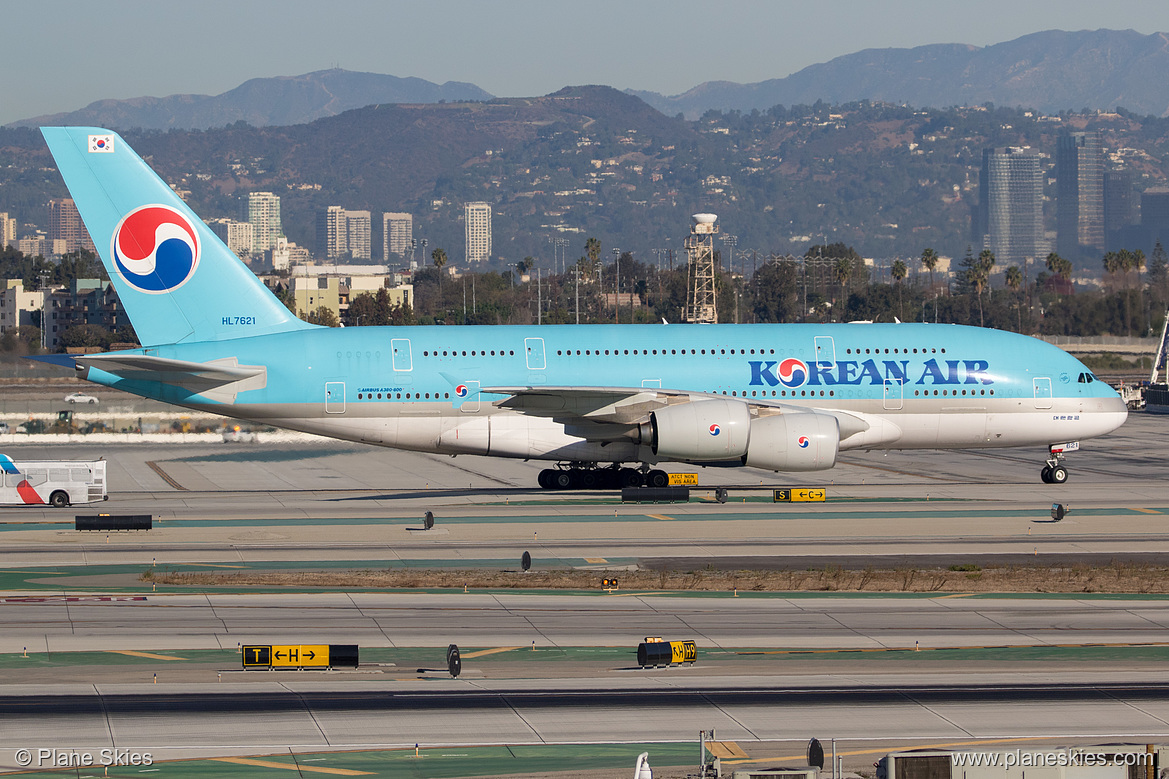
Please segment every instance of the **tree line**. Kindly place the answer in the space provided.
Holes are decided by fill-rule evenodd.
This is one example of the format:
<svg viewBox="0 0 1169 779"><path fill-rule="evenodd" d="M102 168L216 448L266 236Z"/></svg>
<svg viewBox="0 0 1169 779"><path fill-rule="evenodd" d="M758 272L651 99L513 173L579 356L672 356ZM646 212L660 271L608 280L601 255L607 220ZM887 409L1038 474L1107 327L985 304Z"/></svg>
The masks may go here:
<svg viewBox="0 0 1169 779"><path fill-rule="evenodd" d="M838 243L810 246L801 257L736 257L736 273L721 268L715 281L720 322L771 323L875 321L936 322L975 325L1032 334L1082 336L1159 334L1169 297L1169 263L1159 243L1148 262L1142 252L1123 250L1102 255L1103 288L1079 288L1073 285L1074 263L1053 252L1031 268L1000 267L992 250L968 251L946 277L938 273L939 253L927 246L918 257L894 260L889 268L889 281L874 281L869 267L852 247ZM529 256L508 271L464 272L454 277L446 272L447 255L441 248L432 251L430 266L414 273L414 307L390 307L367 292L352 298L350 312L361 311L360 324L569 324L681 322L687 299L688 279L685 263L670 268L637 259L628 251L607 262L601 241L594 237L584 240L581 257L558 268Z"/></svg>

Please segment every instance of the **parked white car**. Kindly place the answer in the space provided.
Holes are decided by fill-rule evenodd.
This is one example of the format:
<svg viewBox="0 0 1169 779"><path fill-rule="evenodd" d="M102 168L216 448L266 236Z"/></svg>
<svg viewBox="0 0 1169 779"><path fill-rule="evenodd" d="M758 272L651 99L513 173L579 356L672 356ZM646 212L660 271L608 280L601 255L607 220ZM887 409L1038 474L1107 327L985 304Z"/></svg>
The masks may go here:
<svg viewBox="0 0 1169 779"><path fill-rule="evenodd" d="M84 403L85 404L97 404L99 401L97 397L79 392L76 392L65 396L64 400L72 404Z"/></svg>

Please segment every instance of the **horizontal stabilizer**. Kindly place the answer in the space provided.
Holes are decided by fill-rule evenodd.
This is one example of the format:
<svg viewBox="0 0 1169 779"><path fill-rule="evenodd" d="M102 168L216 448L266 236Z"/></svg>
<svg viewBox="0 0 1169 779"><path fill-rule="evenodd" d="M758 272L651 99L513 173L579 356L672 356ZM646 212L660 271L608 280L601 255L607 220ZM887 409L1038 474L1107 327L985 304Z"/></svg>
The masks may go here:
<svg viewBox="0 0 1169 779"><path fill-rule="evenodd" d="M222 402L232 402L239 391L263 388L266 384L267 365L239 365L235 357L203 363L146 355L113 353L72 356L72 361L80 368L100 370L126 380L160 383L177 387Z"/></svg>

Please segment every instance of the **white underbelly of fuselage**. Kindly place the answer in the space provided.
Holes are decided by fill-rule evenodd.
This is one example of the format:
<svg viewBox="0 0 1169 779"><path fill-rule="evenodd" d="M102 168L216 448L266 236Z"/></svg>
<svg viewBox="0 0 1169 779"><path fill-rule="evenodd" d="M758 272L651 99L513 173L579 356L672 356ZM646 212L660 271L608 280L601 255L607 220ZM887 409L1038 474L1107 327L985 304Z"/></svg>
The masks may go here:
<svg viewBox="0 0 1169 779"><path fill-rule="evenodd" d="M449 404L420 404L398 413L371 415L353 406L341 413L324 413L318 406L316 416L266 416L261 422L341 439L415 451L454 455L461 454L564 461L656 462L649 448L628 440L594 441L569 433L561 421L486 406L470 414L452 410ZM1030 401L1005 399L978 407L930 403L930 407L889 410L865 410L865 415L882 423L881 435L856 434L841 440L840 450L993 448L1038 445L1091 438L1115 430L1128 414L1121 404L1113 410L1107 399L1055 400L1051 408L1037 410Z"/></svg>

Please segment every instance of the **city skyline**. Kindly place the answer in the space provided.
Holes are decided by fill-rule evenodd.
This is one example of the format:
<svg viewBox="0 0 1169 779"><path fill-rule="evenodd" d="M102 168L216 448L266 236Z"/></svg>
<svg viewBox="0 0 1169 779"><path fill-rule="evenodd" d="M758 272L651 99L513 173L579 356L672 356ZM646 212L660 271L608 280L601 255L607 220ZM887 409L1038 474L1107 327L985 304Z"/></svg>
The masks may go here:
<svg viewBox="0 0 1169 779"><path fill-rule="evenodd" d="M342 0L343 12L320 17L304 0L261 0L241 6L217 0L179 8L132 0L109 0L99 14L83 13L65 0L33 4L11 4L5 11L6 28L19 31L6 48L13 63L0 100L0 124L49 113L77 110L97 100L225 92L252 78L295 75L335 67L443 82L467 80L498 96L536 96L570 85L595 83L674 95L711 80L751 83L786 76L807 66L867 48L905 48L935 43L993 44L1047 29L1132 29L1145 34L1169 30L1169 7L1146 0L1103 5L1084 1L1011 4L997 0L982 3L977 14L956 6L952 11L920 0L896 0L883 4L773 2L742 0L712 6L692 0L654 0L631 5L605 0L585 6L544 4L533 0L502 0L498 2L378 3L371 0ZM229 17L237 29L265 29L269 32L240 47L223 22ZM710 29L703 46L688 46L697 20ZM136 46L111 47L132 21ZM383 45L386 26L396 30L393 47Z"/></svg>

